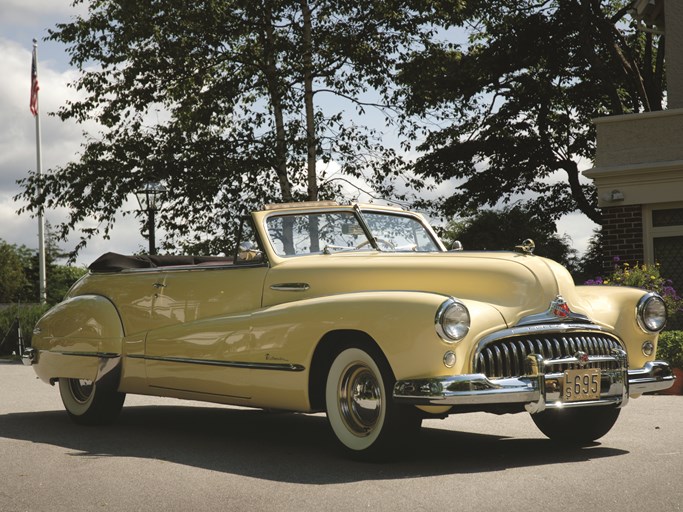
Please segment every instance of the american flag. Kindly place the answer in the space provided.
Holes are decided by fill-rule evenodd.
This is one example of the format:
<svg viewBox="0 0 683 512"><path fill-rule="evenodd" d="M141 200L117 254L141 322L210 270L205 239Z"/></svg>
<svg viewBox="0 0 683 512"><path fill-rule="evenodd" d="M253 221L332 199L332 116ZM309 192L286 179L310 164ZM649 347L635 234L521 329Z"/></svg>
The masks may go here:
<svg viewBox="0 0 683 512"><path fill-rule="evenodd" d="M33 115L36 116L38 112L38 95L39 87L37 69L37 62L36 47L34 44L32 57L31 76L31 83L30 106L30 110Z"/></svg>

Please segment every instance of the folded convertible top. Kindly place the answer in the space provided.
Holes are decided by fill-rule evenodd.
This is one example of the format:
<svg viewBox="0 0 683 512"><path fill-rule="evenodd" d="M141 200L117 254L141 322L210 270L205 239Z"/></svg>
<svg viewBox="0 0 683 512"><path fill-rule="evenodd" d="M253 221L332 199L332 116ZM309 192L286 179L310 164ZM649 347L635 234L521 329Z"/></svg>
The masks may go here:
<svg viewBox="0 0 683 512"><path fill-rule="evenodd" d="M124 255L112 252L108 252L98 258L88 267L91 272L117 272L128 269L143 268L151 268L171 266L190 265L196 265L204 263L219 263L228 264L233 262L233 258L221 256L202 256L180 255Z"/></svg>

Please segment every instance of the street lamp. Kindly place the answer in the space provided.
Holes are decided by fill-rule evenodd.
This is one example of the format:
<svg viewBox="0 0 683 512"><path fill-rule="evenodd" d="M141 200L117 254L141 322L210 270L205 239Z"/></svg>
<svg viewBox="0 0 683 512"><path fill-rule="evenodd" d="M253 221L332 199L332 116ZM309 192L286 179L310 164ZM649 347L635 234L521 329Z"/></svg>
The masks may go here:
<svg viewBox="0 0 683 512"><path fill-rule="evenodd" d="M139 190L135 192L136 197L140 206L141 211L147 212L148 220L149 254L152 255L156 254L155 239L155 214L161 201L157 197L166 192L166 188L159 182L148 182Z"/></svg>

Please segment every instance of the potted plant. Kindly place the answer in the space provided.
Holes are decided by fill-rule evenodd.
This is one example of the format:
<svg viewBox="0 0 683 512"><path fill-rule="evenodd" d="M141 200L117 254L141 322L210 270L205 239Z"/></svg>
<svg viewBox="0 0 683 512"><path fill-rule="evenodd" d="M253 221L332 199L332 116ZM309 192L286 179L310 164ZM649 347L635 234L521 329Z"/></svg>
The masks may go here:
<svg viewBox="0 0 683 512"><path fill-rule="evenodd" d="M683 395L683 331L678 331L664 331L660 334L657 351L657 358L666 361L671 365L673 372L676 376L676 380L673 386L667 390L660 392L660 394Z"/></svg>

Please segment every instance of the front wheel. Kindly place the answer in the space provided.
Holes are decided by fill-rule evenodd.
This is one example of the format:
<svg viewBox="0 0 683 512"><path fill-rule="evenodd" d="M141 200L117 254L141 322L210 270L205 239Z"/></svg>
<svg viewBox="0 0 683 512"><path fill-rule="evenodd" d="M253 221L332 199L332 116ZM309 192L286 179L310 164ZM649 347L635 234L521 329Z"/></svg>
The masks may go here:
<svg viewBox="0 0 683 512"><path fill-rule="evenodd" d="M102 380L96 383L91 380L59 378L59 387L62 400L69 417L78 424L93 425L111 423L118 417L125 399L125 394L119 392L106 380Z"/></svg>
<svg viewBox="0 0 683 512"><path fill-rule="evenodd" d="M587 445L607 434L617 421L621 409L609 406L597 406L591 407L547 410L531 416L537 427L549 438L560 443L570 445Z"/></svg>
<svg viewBox="0 0 683 512"><path fill-rule="evenodd" d="M388 365L380 355L373 356L361 348L351 347L340 352L333 361L328 372L325 393L327 417L334 433L346 450L356 459L378 461L397 457L399 447L405 448L410 437L418 432L422 419L415 408L397 405L390 399L394 382L394 378Z"/></svg>

